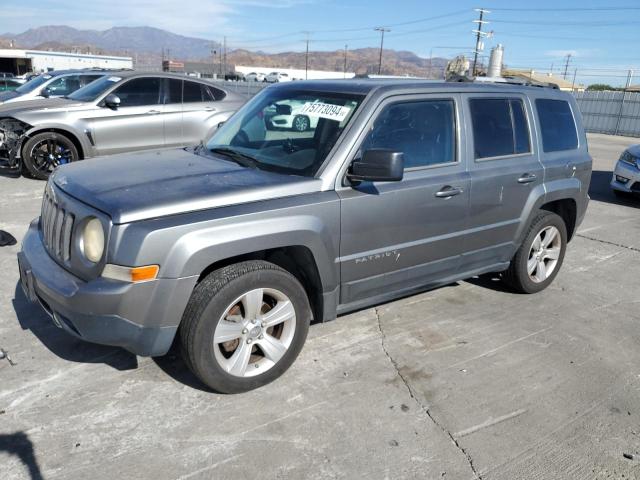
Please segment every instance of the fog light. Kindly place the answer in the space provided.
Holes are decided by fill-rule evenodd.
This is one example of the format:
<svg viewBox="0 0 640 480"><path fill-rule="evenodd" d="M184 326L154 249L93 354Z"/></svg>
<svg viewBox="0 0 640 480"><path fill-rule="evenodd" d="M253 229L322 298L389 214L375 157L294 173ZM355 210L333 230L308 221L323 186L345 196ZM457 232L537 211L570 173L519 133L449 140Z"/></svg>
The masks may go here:
<svg viewBox="0 0 640 480"><path fill-rule="evenodd" d="M618 175L616 175L616 181L617 181L621 183L626 183L630 180L628 178Z"/></svg>

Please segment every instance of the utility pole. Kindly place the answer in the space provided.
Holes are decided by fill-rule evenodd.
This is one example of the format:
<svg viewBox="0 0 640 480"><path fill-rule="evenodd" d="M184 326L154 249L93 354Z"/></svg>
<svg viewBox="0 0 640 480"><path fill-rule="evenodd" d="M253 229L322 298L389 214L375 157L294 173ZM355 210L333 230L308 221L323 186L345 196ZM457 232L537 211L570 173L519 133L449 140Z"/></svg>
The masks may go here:
<svg viewBox="0 0 640 480"><path fill-rule="evenodd" d="M346 78L347 62L347 55L348 45L345 45L344 50L344 63L343 74L343 78Z"/></svg>
<svg viewBox="0 0 640 480"><path fill-rule="evenodd" d="M483 20L485 13L491 13L490 11L482 8L475 9L475 11L479 12L479 19L472 22L479 24L477 30L472 31L476 34L476 44L474 52L474 58L472 70L472 76L476 76L476 69L478 57L479 53L483 50L483 46L481 40L485 34L482 30L483 24L490 23Z"/></svg>
<svg viewBox="0 0 640 480"><path fill-rule="evenodd" d="M308 66L309 46L309 36L310 32L306 31L302 33L304 33L306 37L305 42L306 42L305 63L305 80L309 79L308 78Z"/></svg>
<svg viewBox="0 0 640 480"><path fill-rule="evenodd" d="M574 91L576 79L577 73L577 68L575 68L574 71L572 85L572 92Z"/></svg>
<svg viewBox="0 0 640 480"><path fill-rule="evenodd" d="M382 74L381 73L382 58L384 41L384 36L385 32L390 32L391 30L387 28L381 27L377 27L373 30L381 32L381 40L379 58L378 75Z"/></svg>
<svg viewBox="0 0 640 480"><path fill-rule="evenodd" d="M219 44L219 65L220 75L224 80L223 75L223 63L222 54L223 56L222 48L222 44Z"/></svg>
<svg viewBox="0 0 640 480"><path fill-rule="evenodd" d="M224 70L223 71L223 81L227 71L227 53L226 40L226 36L224 36L223 39L223 58L224 56L223 66Z"/></svg>
<svg viewBox="0 0 640 480"><path fill-rule="evenodd" d="M572 55L571 53L570 53L566 55L565 67L564 70L563 79L566 79L569 65Z"/></svg>

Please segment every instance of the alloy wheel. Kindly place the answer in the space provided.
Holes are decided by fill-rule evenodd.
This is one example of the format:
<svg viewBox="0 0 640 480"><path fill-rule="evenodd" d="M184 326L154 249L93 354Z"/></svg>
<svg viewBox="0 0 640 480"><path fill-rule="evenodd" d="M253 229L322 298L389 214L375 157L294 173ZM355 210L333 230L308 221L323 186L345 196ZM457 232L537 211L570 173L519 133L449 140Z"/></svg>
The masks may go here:
<svg viewBox="0 0 640 480"><path fill-rule="evenodd" d="M289 298L283 293L274 289L260 288L246 292L227 307L216 327L213 338L215 358L221 367L231 375L239 377L249 377L261 374L275 366L285 355L293 340L296 328L296 318L294 306Z"/></svg>
<svg viewBox="0 0 640 480"><path fill-rule="evenodd" d="M527 261L527 272L531 280L536 283L544 282L553 273L557 266L561 251L562 243L562 238L558 229L554 226L547 226L540 231L536 236L532 244Z"/></svg>

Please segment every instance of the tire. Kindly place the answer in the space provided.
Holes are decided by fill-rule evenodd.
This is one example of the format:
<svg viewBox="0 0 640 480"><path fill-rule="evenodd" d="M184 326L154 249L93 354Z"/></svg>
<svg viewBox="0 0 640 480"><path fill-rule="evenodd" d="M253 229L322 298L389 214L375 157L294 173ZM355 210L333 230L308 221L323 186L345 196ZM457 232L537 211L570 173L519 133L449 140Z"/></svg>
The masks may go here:
<svg viewBox="0 0 640 480"><path fill-rule="evenodd" d="M551 284L562 265L567 245L567 230L563 219L557 214L542 210L532 221L521 245L512 260L509 267L503 276L504 281L516 292L529 294L541 291ZM533 247L536 240L542 249Z"/></svg>
<svg viewBox="0 0 640 480"><path fill-rule="evenodd" d="M79 159L78 150L72 141L64 135L53 132L45 132L33 136L26 142L22 150L22 161L28 172L32 177L42 180L46 180L54 169L59 165L76 161Z"/></svg>
<svg viewBox="0 0 640 480"><path fill-rule="evenodd" d="M310 126L310 121L308 117L303 115L298 115L293 118L292 124L292 130L299 132L304 132L308 130Z"/></svg>
<svg viewBox="0 0 640 480"><path fill-rule="evenodd" d="M304 288L293 275L272 263L261 261L246 261L219 269L211 273L197 285L187 305L180 327L180 341L185 363L202 382L215 391L222 393L240 393L266 385L281 376L292 364L303 347L312 317L310 305ZM271 318L275 326L261 326L261 322L266 322ZM269 317L270 312L278 313Z"/></svg>

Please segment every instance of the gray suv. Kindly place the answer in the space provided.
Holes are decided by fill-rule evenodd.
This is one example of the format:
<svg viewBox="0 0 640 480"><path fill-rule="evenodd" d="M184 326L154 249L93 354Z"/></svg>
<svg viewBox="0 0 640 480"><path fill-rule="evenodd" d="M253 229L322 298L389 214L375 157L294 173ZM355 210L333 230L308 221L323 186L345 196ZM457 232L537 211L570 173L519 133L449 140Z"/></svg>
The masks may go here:
<svg viewBox="0 0 640 480"><path fill-rule="evenodd" d="M59 328L87 341L120 346L139 355L164 355L177 335L188 367L208 386L221 392L240 392L262 386L286 372L302 348L310 323L480 274L496 272L517 292L537 293L549 285L560 270L568 243L586 213L592 162L574 97L556 89L521 85L417 82L402 80L349 80L284 83L264 89L226 122L205 145L195 148L114 157L110 162L79 162L56 169L46 186L41 216L32 222L18 256L23 287L29 299L39 302ZM303 132L266 130L266 115L307 115L314 126ZM290 104L302 104L294 113Z"/></svg>
<svg viewBox="0 0 640 480"><path fill-rule="evenodd" d="M51 98L0 105L0 158L6 162L8 167L17 170L23 165L34 178L45 179L59 165L93 157L140 150L191 145L195 145L209 138L214 130L245 102L245 98L203 81L176 74L117 71L106 75L62 98Z"/></svg>

